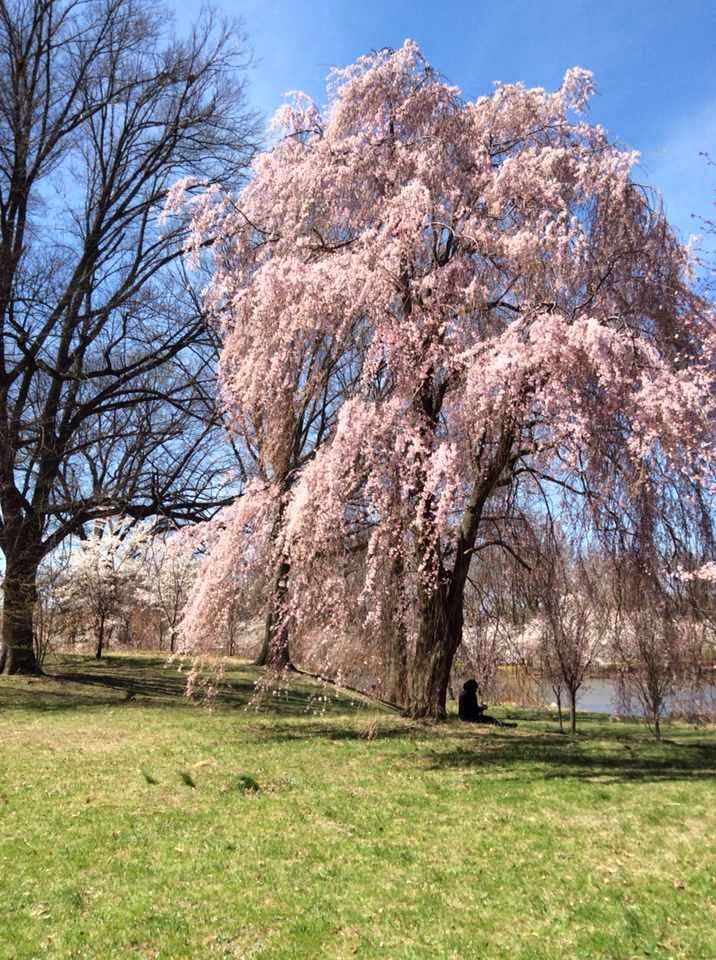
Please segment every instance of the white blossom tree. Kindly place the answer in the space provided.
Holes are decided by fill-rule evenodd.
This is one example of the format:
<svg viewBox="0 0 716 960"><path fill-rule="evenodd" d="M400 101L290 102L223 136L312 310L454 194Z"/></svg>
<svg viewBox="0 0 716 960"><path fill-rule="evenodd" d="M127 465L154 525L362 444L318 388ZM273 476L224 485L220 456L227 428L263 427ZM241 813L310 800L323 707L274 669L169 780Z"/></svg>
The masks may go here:
<svg viewBox="0 0 716 960"><path fill-rule="evenodd" d="M59 592L62 603L73 609L92 637L94 644L96 658L100 659L124 612L137 603L144 590L144 574L143 555L151 534L151 525L137 524L125 518L95 522L89 536L77 543L63 576L64 586Z"/></svg>

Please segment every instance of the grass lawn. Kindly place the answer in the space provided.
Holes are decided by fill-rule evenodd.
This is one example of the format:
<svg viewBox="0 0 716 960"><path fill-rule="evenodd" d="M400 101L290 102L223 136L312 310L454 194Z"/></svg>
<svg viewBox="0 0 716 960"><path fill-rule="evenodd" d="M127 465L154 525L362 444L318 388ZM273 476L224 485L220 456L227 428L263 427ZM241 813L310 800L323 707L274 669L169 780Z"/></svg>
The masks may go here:
<svg viewBox="0 0 716 960"><path fill-rule="evenodd" d="M583 718L579 737L561 736L547 715L516 713L517 729L420 725L306 682L298 682L259 711L245 708L257 673L241 663L227 676L231 685L212 712L182 699L182 677L156 657L109 657L106 661L62 657L47 664L53 679L0 679L0 958L10 958L266 958L466 958L526 960L661 958L716 959L716 732L667 725L664 744L656 745L641 726Z"/></svg>

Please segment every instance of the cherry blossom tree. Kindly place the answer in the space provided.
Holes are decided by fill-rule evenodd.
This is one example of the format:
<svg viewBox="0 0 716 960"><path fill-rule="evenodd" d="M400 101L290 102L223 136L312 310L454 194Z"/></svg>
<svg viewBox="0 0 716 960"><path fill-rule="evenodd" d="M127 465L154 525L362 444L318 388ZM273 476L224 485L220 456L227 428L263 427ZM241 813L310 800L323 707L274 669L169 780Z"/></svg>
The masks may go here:
<svg viewBox="0 0 716 960"><path fill-rule="evenodd" d="M59 596L64 606L74 608L94 640L96 659L101 659L107 645L125 610L135 603L143 586L143 569L142 556L150 535L150 527L146 524L137 524L126 518L114 520L97 521L89 535L78 543L64 572L64 584Z"/></svg>
<svg viewBox="0 0 716 960"><path fill-rule="evenodd" d="M197 572L197 561L191 550L186 549L178 536L155 535L142 544L139 562L139 576L141 584L141 598L149 609L156 612L159 622L159 649L165 635L168 639L168 646L171 653L175 652L179 628L190 592Z"/></svg>
<svg viewBox="0 0 716 960"><path fill-rule="evenodd" d="M253 181L235 198L212 189L193 202L196 247L208 233L223 235L207 305L227 326L222 365L224 397L238 429L254 440L262 481L223 522L226 532L211 562L223 575L261 553L244 535L259 522L274 539L279 517L281 614L296 630L319 615L336 630L360 608L367 630L384 628L387 615L404 635L407 665L406 712L413 717L443 718L450 667L463 635L464 597L471 567L501 550L519 556L521 522L527 507L543 512L561 502L605 540L660 535L677 506L663 491L665 481L685 479L698 491L712 482L714 324L711 314L689 286L689 257L645 192L630 177L636 155L612 144L603 129L580 118L594 86L587 70L570 69L556 92L503 83L489 96L467 101L431 69L414 43L374 53L332 74L324 111L300 94L276 116L284 136L256 161ZM631 525L632 505L648 503L655 521L647 527ZM347 575L357 550L365 550L362 581ZM326 367L350 371L335 391ZM310 410L297 436L296 412ZM214 583L210 610L221 602ZM303 454L289 461L299 438ZM321 362L305 364L313 348Z"/></svg>
<svg viewBox="0 0 716 960"><path fill-rule="evenodd" d="M362 313L343 310L342 296L332 284L333 259L349 257L348 244L323 233L324 218L297 206L291 154L300 156L302 133L297 131L275 150L258 157L251 183L242 191L239 203L215 187L188 204L194 215L194 260L208 235L212 238L213 270L204 306L223 339L220 373L229 425L240 453L245 491L235 504L198 530L196 537L211 553L187 616L186 633L188 644L205 648L215 646L217 622L223 624L237 593L256 590L256 571L260 569L265 607L265 639L257 662L281 669L290 666L289 638L293 619L287 598L291 564L285 537L285 512L301 470L333 434L338 410L360 372ZM167 204L167 214L180 212L188 189L197 189L194 179L179 180Z"/></svg>

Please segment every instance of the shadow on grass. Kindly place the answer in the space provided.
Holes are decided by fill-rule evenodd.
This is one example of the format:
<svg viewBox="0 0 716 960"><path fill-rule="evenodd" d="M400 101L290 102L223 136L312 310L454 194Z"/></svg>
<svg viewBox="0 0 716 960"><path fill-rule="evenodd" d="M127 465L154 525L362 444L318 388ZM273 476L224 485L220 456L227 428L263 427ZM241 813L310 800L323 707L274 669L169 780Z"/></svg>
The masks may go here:
<svg viewBox="0 0 716 960"><path fill-rule="evenodd" d="M419 749L403 757L391 755L390 762L418 764L421 769L468 772L472 770L485 778L527 783L556 779L591 781L597 783L716 780L716 742L679 740L654 741L642 726L631 731L609 729L605 724L594 731L587 730L575 738L548 731L529 729L533 721L521 722L519 731L499 731L492 728L472 728L453 722L438 726L416 724L386 715L385 720L362 729L354 725L342 725L327 718L319 720L312 718L300 723L279 721L263 727L258 733L262 740L279 743L318 740L341 741L410 742Z"/></svg>
<svg viewBox="0 0 716 960"><path fill-rule="evenodd" d="M432 752L427 759L428 768L435 770L472 770L488 775L499 769L505 779L531 782L555 779L572 779L604 783L716 780L716 743L704 742L653 741L641 735L631 737L615 733L609 736L603 731L592 737L574 739L548 734L524 734L516 736L494 732L480 744L481 750L467 750L461 747L441 752ZM589 740L601 741L597 750Z"/></svg>
<svg viewBox="0 0 716 960"><path fill-rule="evenodd" d="M64 656L49 665L43 677L13 677L8 683L0 681L0 710L18 709L46 712L72 711L79 708L115 706L119 705L180 709L197 709L202 701L186 697L187 674L166 659L159 657L113 655L99 661L83 656ZM247 664L239 670L230 669L217 687L211 706L227 709L241 709L249 706L259 714L307 716L321 693L321 688L304 680L292 680L290 688L269 692L254 704L256 692L255 682L261 671ZM322 709L329 713L352 714L363 707L341 696L322 704Z"/></svg>
<svg viewBox="0 0 716 960"><path fill-rule="evenodd" d="M374 727L370 725L358 728L333 722L333 718L315 719L309 710L303 712L303 722L298 723L294 720L290 722L277 721L263 727L255 733L263 742L284 743L321 740L336 741L373 741L402 740L406 741L423 740L432 735L419 729L397 724L387 727ZM341 715L349 714L349 709L341 709ZM386 719L399 715L386 714ZM354 714L361 708L353 707Z"/></svg>
<svg viewBox="0 0 716 960"><path fill-rule="evenodd" d="M410 742L411 751L393 760L431 770L474 770L481 776L527 783L557 778L607 782L716 780L716 741L695 738L686 728L675 730L676 736L657 745L643 728L633 724L612 726L599 717L581 718L582 728L576 739L544 728L549 721L543 713L529 720L520 712L518 730L506 730L459 724L456 720L435 727L403 720L393 712L335 692L326 697L327 688L298 677L291 677L290 687L270 693L250 711L263 720L251 732L262 742L359 741ZM0 709L58 713L96 707L198 709L185 695L186 675L160 657L113 656L101 661L75 655L54 660L44 678L12 678L0 682ZM259 671L248 664L230 668L214 702L219 710L242 710L251 704ZM363 713L368 722L354 723Z"/></svg>

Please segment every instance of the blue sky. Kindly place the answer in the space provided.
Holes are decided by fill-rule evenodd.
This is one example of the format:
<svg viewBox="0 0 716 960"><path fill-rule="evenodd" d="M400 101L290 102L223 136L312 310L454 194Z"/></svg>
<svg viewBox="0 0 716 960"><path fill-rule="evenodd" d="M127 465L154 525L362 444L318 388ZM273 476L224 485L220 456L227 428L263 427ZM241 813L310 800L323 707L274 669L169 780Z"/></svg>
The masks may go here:
<svg viewBox="0 0 716 960"><path fill-rule="evenodd" d="M290 89L303 89L321 102L326 74L332 65L344 65L372 48L399 45L406 36L417 40L429 61L470 98L489 92L495 79L549 87L557 87L566 68L575 64L592 69L599 91L590 108L590 119L603 124L614 138L642 152L638 178L659 188L669 216L684 237L698 230L691 213L711 214L716 193L716 168L708 169L698 151L710 151L716 160L716 0L570 0L491 0L309 0L219 0L223 11L243 18L257 60L251 76L250 100L268 117ZM191 7L177 4L180 25L187 23Z"/></svg>

